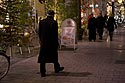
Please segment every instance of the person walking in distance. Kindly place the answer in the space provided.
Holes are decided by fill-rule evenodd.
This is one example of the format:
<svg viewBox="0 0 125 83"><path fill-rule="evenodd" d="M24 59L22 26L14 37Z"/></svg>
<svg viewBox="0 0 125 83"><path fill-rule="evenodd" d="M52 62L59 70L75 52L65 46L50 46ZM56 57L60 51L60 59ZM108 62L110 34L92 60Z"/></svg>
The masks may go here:
<svg viewBox="0 0 125 83"><path fill-rule="evenodd" d="M109 34L110 40L111 41L112 41L113 33L115 28L117 28L117 26L114 18L113 15L111 15L108 20L107 23L107 29Z"/></svg>
<svg viewBox="0 0 125 83"><path fill-rule="evenodd" d="M42 20L40 20L39 25L39 34L40 46L40 50L38 58L38 63L40 63L40 69L41 77L45 77L46 75L46 71L45 64L48 63L53 63L54 65L55 74L56 73L58 73L64 69L64 67L60 67L60 65L58 61L58 44L59 46L58 39L58 25L57 21L54 20L54 16L55 12L53 10L49 10L47 13L47 18L46 18Z"/></svg>
<svg viewBox="0 0 125 83"><path fill-rule="evenodd" d="M97 18L97 31L99 35L99 39L102 40L103 40L103 33L105 25L105 20L103 16L102 17L102 13L101 12Z"/></svg>
<svg viewBox="0 0 125 83"><path fill-rule="evenodd" d="M89 41L92 41L92 39L95 43L96 37L96 20L94 16L93 17L93 13L92 13L90 18L88 20L88 25L89 35L89 39L88 37Z"/></svg>

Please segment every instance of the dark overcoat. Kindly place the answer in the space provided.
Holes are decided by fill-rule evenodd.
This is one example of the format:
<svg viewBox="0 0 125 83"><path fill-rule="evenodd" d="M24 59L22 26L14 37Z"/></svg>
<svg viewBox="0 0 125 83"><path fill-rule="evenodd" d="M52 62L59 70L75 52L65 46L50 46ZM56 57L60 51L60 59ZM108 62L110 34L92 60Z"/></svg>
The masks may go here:
<svg viewBox="0 0 125 83"><path fill-rule="evenodd" d="M88 22L89 35L89 39L91 39L89 40L94 39L95 41L96 37L96 21L95 17L93 17L89 19Z"/></svg>
<svg viewBox="0 0 125 83"><path fill-rule="evenodd" d="M58 26L57 22L52 18L54 17L50 17L48 16L47 18L40 21L39 24L39 33L40 47L40 52L38 58L38 63L44 62L47 63L53 63L58 61Z"/></svg>
<svg viewBox="0 0 125 83"><path fill-rule="evenodd" d="M109 17L107 24L107 29L109 32L113 32L115 27L116 27L116 25L114 17Z"/></svg>

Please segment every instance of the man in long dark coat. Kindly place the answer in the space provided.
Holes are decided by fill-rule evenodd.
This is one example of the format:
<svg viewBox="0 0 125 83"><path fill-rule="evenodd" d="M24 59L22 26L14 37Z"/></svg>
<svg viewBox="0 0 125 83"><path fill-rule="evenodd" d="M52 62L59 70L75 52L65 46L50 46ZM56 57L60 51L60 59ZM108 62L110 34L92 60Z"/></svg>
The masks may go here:
<svg viewBox="0 0 125 83"><path fill-rule="evenodd" d="M99 35L99 39L102 40L103 38L103 33L105 25L105 20L103 16L102 17L102 13L100 13L100 14L97 18L97 31Z"/></svg>
<svg viewBox="0 0 125 83"><path fill-rule="evenodd" d="M109 33L110 41L112 41L113 33L115 28L117 28L117 26L113 15L111 15L108 20L107 23L107 29Z"/></svg>
<svg viewBox="0 0 125 83"><path fill-rule="evenodd" d="M59 46L58 41L58 25L56 21L54 19L54 14L55 14L53 10L49 10L47 16L48 17L44 19L39 22L39 31L40 47L40 51L38 59L38 63L40 63L40 72L42 77L45 77L46 75L45 63L54 63L55 74L56 73L57 73L63 70L64 68L65 67L60 67L60 65L58 61L58 44Z"/></svg>
<svg viewBox="0 0 125 83"><path fill-rule="evenodd" d="M94 18L92 13L91 16L88 20L88 24L89 36L89 41L90 41L94 40L95 42L96 38L96 21L95 16Z"/></svg>

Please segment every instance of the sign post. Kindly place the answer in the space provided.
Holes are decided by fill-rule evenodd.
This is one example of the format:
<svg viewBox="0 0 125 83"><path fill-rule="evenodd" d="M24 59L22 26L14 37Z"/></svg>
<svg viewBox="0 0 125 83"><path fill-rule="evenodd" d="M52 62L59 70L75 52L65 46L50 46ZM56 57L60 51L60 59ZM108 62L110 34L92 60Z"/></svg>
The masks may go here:
<svg viewBox="0 0 125 83"><path fill-rule="evenodd" d="M60 47L61 49L63 45L65 47L68 48L73 48L75 51L76 47L76 27L77 29L76 23L73 19L69 18L67 19L62 22L61 29L61 38Z"/></svg>

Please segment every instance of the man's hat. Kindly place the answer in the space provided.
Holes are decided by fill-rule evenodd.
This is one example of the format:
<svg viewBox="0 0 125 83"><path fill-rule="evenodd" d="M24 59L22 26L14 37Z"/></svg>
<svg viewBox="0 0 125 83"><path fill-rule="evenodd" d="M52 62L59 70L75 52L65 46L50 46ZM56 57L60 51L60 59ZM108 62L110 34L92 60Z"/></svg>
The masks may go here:
<svg viewBox="0 0 125 83"><path fill-rule="evenodd" d="M47 15L51 15L50 16L55 14L56 13L52 10L48 10Z"/></svg>

